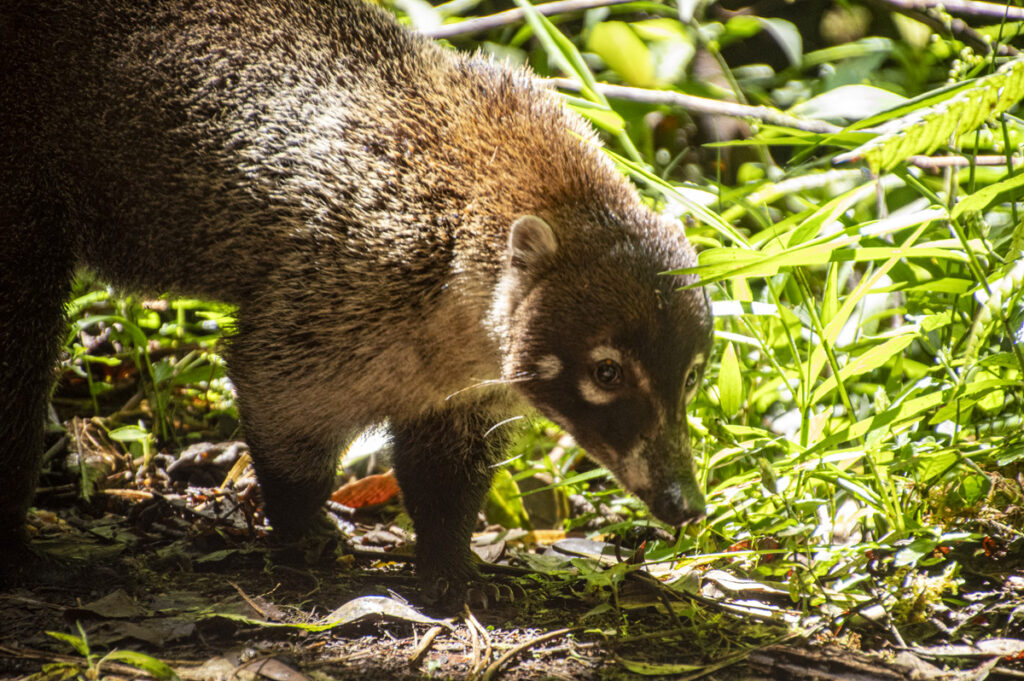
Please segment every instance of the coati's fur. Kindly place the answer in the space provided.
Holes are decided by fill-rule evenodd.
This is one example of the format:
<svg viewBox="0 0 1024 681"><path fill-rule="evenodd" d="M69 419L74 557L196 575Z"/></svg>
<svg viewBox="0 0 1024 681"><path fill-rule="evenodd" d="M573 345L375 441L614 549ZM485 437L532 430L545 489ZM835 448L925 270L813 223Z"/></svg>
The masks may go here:
<svg viewBox="0 0 1024 681"><path fill-rule="evenodd" d="M691 279L658 274L696 263L679 225L653 214L597 147L591 129L523 71L449 51L401 29L385 12L360 0L7 0L0 11L0 483L0 546L17 546L38 477L46 397L65 324L63 308L74 266L83 262L120 288L208 297L237 304L239 324L226 356L271 524L283 536L302 535L327 498L339 449L363 427L388 419L393 434L396 472L417 533L418 570L430 589L459 589L476 575L467 542L509 427L491 428L530 404L571 432L662 520L677 525L704 513L688 442L685 406L699 382L709 350L711 322L702 289L676 290Z"/></svg>

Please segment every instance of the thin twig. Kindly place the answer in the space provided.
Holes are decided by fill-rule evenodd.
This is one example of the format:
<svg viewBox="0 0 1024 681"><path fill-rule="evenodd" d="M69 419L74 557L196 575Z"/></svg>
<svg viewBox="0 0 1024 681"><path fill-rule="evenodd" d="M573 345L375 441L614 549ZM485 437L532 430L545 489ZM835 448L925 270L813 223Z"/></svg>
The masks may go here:
<svg viewBox="0 0 1024 681"><path fill-rule="evenodd" d="M471 631L476 631L484 645L484 650L477 664L476 645L477 647L477 635L473 634L474 650L474 663L471 669L469 677L471 680L477 678L491 659L493 648L490 636L486 630L475 617L470 610L468 604L465 607L465 619Z"/></svg>
<svg viewBox="0 0 1024 681"><path fill-rule="evenodd" d="M923 10L940 8L952 14L963 14L973 16L981 16L1011 21L1024 20L1024 8L1012 7L1007 3L982 2L977 0L886 0L889 4L909 9L916 9Z"/></svg>
<svg viewBox="0 0 1024 681"><path fill-rule="evenodd" d="M599 83L596 90L601 94L613 98L645 103L677 106L692 112L743 118L751 118L771 124L815 133L832 134L840 132L842 127L821 120L801 118L786 114L774 108L763 106L753 106L711 99L665 90L655 90ZM556 87L567 90L580 91L580 85L574 80L562 78L553 78L546 80Z"/></svg>
<svg viewBox="0 0 1024 681"><path fill-rule="evenodd" d="M472 680L476 678L479 670L487 661L481 661L480 641L477 629L473 624L471 620L472 616L467 605L465 608L465 617L466 625L470 635L473 653L473 658L470 667L469 679Z"/></svg>
<svg viewBox="0 0 1024 681"><path fill-rule="evenodd" d="M251 598L250 598L240 586L234 582L228 581L228 584L233 587L236 591L253 610L263 618L268 618L268 616L264 610Z"/></svg>
<svg viewBox="0 0 1024 681"><path fill-rule="evenodd" d="M924 24L937 33L959 38L969 47L983 54L989 54L994 47L983 36L961 19L953 18L948 22L933 11L940 4L952 12L951 7L942 2L927 0L867 0L883 10L894 11ZM1018 50L1009 45L1000 44L995 47L997 54L1005 56L1018 54ZM963 5L974 5L1000 8L999 18L1003 16L1002 11L1009 9L1005 6L981 2L962 2Z"/></svg>
<svg viewBox="0 0 1024 681"><path fill-rule="evenodd" d="M444 628L442 625L434 625L426 633L420 643L409 657L409 663L410 667L415 668L419 666L423 658L438 635Z"/></svg>
<svg viewBox="0 0 1024 681"><path fill-rule="evenodd" d="M935 170L953 167L958 168L972 165L979 166L1006 166L1008 157L1001 155L980 155L972 158L958 155L939 156L913 155L907 158L907 162L923 169ZM1015 166L1021 165L1024 160L1021 156L1010 156L1010 162Z"/></svg>
<svg viewBox="0 0 1024 681"><path fill-rule="evenodd" d="M486 16L472 18L460 22L447 24L437 28L419 31L423 35L434 39L449 38L489 30L524 21L524 11L518 8ZM555 14L566 13L625 3L634 0L558 0L554 2L535 5L536 10L543 15L548 16Z"/></svg>
<svg viewBox="0 0 1024 681"><path fill-rule="evenodd" d="M542 642L576 631L580 630L584 627L569 627L548 632L529 641L514 647L501 656L500 658L489 665L480 681L491 681L497 674L501 667L518 654Z"/></svg>

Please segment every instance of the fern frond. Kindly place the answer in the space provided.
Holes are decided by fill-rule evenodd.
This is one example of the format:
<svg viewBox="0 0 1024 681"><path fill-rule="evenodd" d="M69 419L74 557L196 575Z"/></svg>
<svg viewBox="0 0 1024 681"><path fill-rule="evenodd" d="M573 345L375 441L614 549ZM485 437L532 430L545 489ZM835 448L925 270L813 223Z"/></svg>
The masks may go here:
<svg viewBox="0 0 1024 681"><path fill-rule="evenodd" d="M836 163L864 160L875 174L890 169L914 154L928 154L959 136L976 129L986 121L1008 110L1024 97L1024 59L1017 59L1004 65L994 74L979 78L969 87L951 92L949 98L892 120L877 128L879 135L868 142L834 159Z"/></svg>

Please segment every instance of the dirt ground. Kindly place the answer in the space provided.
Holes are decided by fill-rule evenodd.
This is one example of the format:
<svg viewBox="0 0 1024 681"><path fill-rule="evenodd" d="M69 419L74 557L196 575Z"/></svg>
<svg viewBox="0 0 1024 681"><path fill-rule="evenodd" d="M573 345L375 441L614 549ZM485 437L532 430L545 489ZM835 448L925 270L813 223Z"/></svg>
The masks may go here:
<svg viewBox="0 0 1024 681"><path fill-rule="evenodd" d="M950 665L873 641L824 629L810 632L780 594L713 591L673 589L642 571L607 571L623 578L603 581L570 568L592 543L569 537L567 554L560 559L553 548L516 551L510 542L496 557L501 561L545 554L548 564L563 564L546 576L497 574L491 600L455 611L439 611L423 606L410 563L392 558L404 552L400 528L376 522L391 515L389 510L344 523L350 542L360 544L359 555L322 549L317 559L283 560L260 527L250 527L253 501L243 493L211 501L214 492L193 489L182 495L157 494L143 489L113 490L95 495L89 503L68 503L67 490L54 486L40 497L53 508L33 513L34 551L48 557L37 570L0 595L0 678L34 679L177 677L184 679L370 679L384 681L418 679L722 679L955 679L1024 678L1024 666L992 654L956 664L964 676L948 675ZM878 647L877 655L858 652Z"/></svg>

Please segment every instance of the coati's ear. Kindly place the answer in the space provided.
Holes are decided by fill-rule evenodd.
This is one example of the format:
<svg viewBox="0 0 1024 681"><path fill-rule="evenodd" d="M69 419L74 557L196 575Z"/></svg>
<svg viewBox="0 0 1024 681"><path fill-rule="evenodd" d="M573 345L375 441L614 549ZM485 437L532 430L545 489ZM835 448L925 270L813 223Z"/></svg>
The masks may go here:
<svg viewBox="0 0 1024 681"><path fill-rule="evenodd" d="M537 216L525 215L516 219L510 228L508 259L510 265L514 268L522 270L530 270L536 268L538 264L551 257L556 251L558 246L553 230L547 222Z"/></svg>

